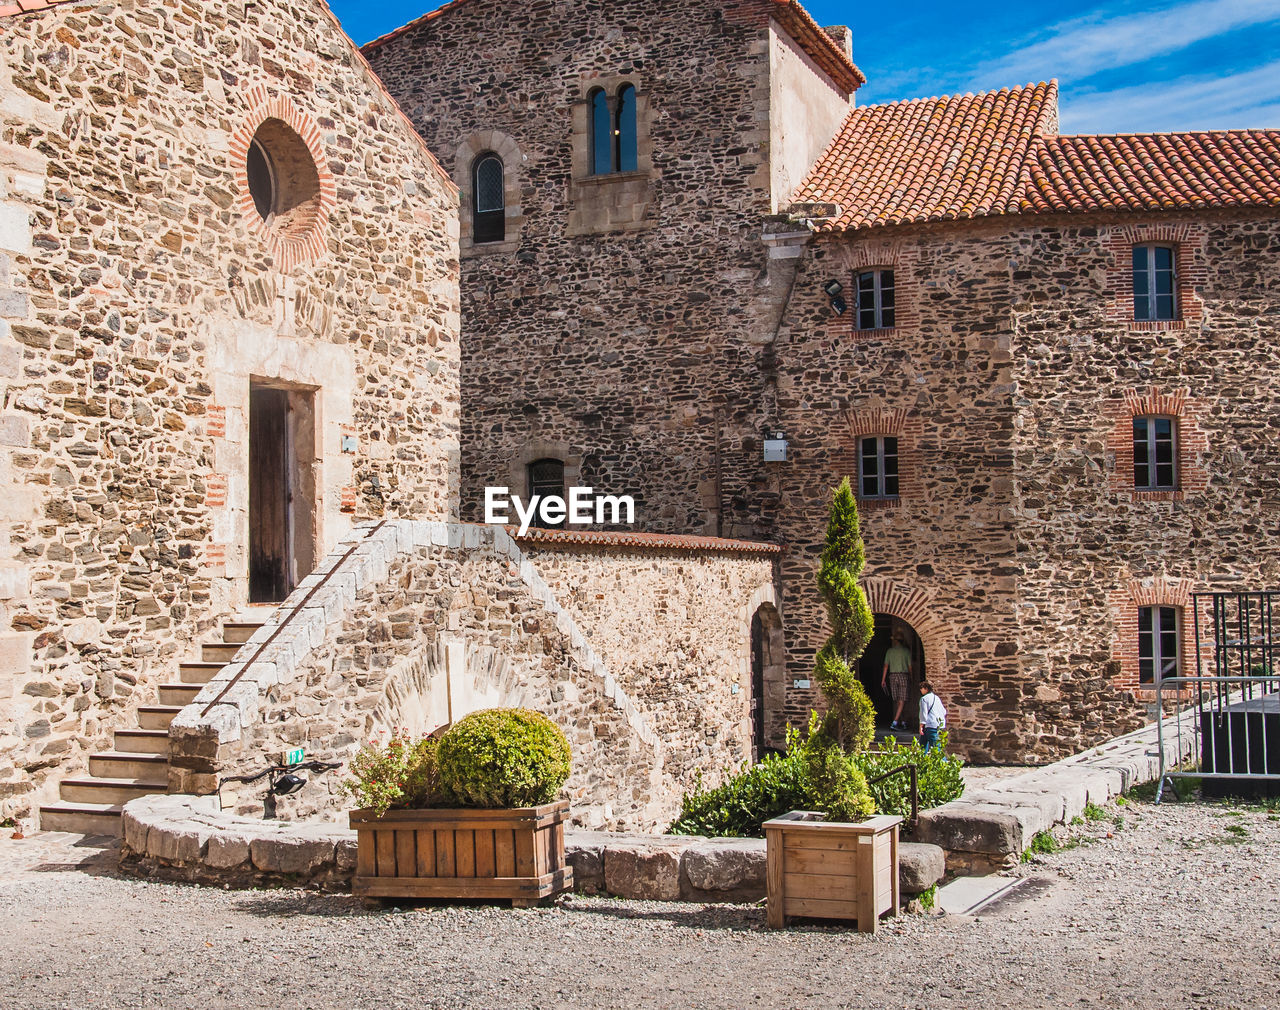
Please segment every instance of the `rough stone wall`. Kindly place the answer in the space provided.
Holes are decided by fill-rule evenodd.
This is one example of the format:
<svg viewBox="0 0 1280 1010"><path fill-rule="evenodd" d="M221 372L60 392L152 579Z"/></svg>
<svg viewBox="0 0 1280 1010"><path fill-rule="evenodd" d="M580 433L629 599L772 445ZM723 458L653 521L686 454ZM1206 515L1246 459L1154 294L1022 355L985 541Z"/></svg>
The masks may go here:
<svg viewBox="0 0 1280 1010"><path fill-rule="evenodd" d="M250 378L286 384L315 397L314 536L321 554L361 517L398 512L445 518L456 503L458 326L455 192L321 3L224 0L181 6L122 1L71 5L0 19L0 601L0 816L38 803L54 771L71 770L108 737L216 620L246 601L247 417ZM316 162L318 189L306 217L269 229L255 216L244 182L244 153L256 123L269 114L296 125Z"/></svg>
<svg viewBox="0 0 1280 1010"><path fill-rule="evenodd" d="M171 727L171 790L212 792L220 775L257 772L293 747L304 747L309 759L346 761L368 740L402 729L417 737L480 708L522 706L545 712L565 730L574 752L574 771L568 787L577 824L648 830L668 823L699 769L713 777L742 758L749 684L733 695L730 681L741 684L747 628L744 616L757 596L772 595L769 555L749 560L716 552L639 552L616 561L568 548L527 555L501 529L402 521L360 531L360 538L331 556ZM281 802L281 813L301 817L351 806L334 773L320 777L293 799ZM628 607L596 605L594 598L618 577L626 587ZM647 636L627 635L617 623L620 613L630 614ZM262 786L245 791L240 808L261 810ZM702 696L709 713L691 712L689 697ZM670 645L655 664L654 643ZM585 604L572 587L580 587L592 600ZM226 690L225 703L207 706Z"/></svg>
<svg viewBox="0 0 1280 1010"><path fill-rule="evenodd" d="M950 708L951 737L958 749L977 760L1035 761L1069 754L1135 727L1149 717L1154 693L1137 685L1136 609L1152 604L1183 607L1183 668L1195 666L1189 591L1275 586L1280 447L1271 420L1277 370L1274 254L1280 231L1274 218L1201 214L1183 217L992 222L897 230L891 236L818 243L805 262L778 346L780 406L793 460L768 466L783 505L779 518L790 680L809 676L814 650L828 634L813 582L831 487L843 476L855 477L857 435L896 434L902 455L901 499L895 504L864 502L861 519L868 557L865 583L874 610L907 619L924 641L926 669ZM1130 248L1151 239L1177 242L1183 322L1131 325ZM896 268L899 325L893 330L856 334L849 316L835 317L819 289L828 276L850 285L852 271L879 264ZM1147 412L1178 417L1180 485L1173 493L1133 490L1131 418ZM817 695L791 688L785 716L798 721Z"/></svg>
<svg viewBox="0 0 1280 1010"><path fill-rule="evenodd" d="M478 519L484 485L507 484L514 460L523 494L523 466L542 445L575 460L582 484L636 496L639 529L751 536L757 527L735 532L720 524L725 503L744 495L762 431L772 422L761 402L769 363L760 348L770 340L790 270L761 240L762 221L771 209L770 28L767 3L697 0L673 6L637 1L562 0L533 6L510 0L467 3L369 51L370 61L444 163L464 172L455 150L508 149L506 171L518 175L519 205L507 207L509 234L518 221L519 242L473 247L463 260L464 517ZM640 97L640 172L590 178L585 175L586 97L592 85L634 82Z"/></svg>
<svg viewBox="0 0 1280 1010"><path fill-rule="evenodd" d="M701 555L682 551L651 551L614 547L569 549L528 544L524 551L618 679L621 686L643 711L666 746L664 775L681 788L690 788L699 772L709 784L716 781L727 767L737 767L752 758L751 616L760 605L774 601L772 556L756 554Z"/></svg>

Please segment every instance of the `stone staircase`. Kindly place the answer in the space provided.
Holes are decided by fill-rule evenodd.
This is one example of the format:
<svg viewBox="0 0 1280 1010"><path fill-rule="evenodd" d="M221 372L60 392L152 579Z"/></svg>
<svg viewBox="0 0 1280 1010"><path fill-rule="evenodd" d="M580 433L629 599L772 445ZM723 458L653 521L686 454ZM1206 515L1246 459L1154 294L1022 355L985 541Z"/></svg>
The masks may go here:
<svg viewBox="0 0 1280 1010"><path fill-rule="evenodd" d="M159 685L158 704L138 708L138 727L114 732L114 749L90 755L87 776L64 779L60 784L60 802L40 807L40 829L98 835L120 835L123 803L147 794L168 792L168 724L233 657L261 625L261 621L239 620L223 623L221 642L202 644L200 661L180 663L177 681Z"/></svg>

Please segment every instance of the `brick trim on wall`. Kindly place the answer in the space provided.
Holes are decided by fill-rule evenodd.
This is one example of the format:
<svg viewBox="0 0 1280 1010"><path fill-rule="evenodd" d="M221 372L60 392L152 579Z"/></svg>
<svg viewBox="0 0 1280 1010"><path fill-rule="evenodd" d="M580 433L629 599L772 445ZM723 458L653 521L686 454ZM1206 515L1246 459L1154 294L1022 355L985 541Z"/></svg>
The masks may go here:
<svg viewBox="0 0 1280 1010"><path fill-rule="evenodd" d="M1112 260L1107 276L1107 288L1112 294L1106 313L1108 321L1117 325L1123 325L1136 332L1153 332L1184 329L1203 320L1203 304L1198 293L1208 279L1203 252L1208 232L1207 225L1192 222L1124 226L1112 229L1105 240L1112 254ZM1132 250L1134 245L1165 242L1175 248L1175 284L1178 318L1170 321L1139 321L1134 318Z"/></svg>
<svg viewBox="0 0 1280 1010"><path fill-rule="evenodd" d="M863 579L861 583L873 613L893 616L909 624L919 637L925 652L925 675L940 696L945 698L955 694L959 686L947 667L947 647L953 644L954 637L951 628L937 616L937 607L934 591L898 583L892 578L873 577Z"/></svg>
<svg viewBox="0 0 1280 1010"><path fill-rule="evenodd" d="M1138 608L1152 606L1175 607L1180 609L1180 670L1183 675L1194 675L1196 660L1192 603L1193 579L1177 578L1163 574L1141 579L1124 574L1108 597L1113 623L1112 659L1119 663L1119 672L1111 680L1117 688L1148 698L1155 697L1155 685L1140 683L1138 628ZM1205 643L1206 656L1210 650L1209 643Z"/></svg>
<svg viewBox="0 0 1280 1010"><path fill-rule="evenodd" d="M921 323L914 269L918 263L918 254L915 246L892 240L882 241L871 240L842 244L838 250L839 262L848 271L847 296L850 335L855 342L888 341L918 329ZM857 273L876 268L894 270L895 326L876 330L859 330L857 326L856 289Z"/></svg>
<svg viewBox="0 0 1280 1010"><path fill-rule="evenodd" d="M330 216L336 204L336 184L326 158L318 125L287 96L273 94L262 84L250 89L247 94L249 111L231 136L229 151L231 167L238 188L237 201L243 222L249 230L260 237L272 252L276 268L287 273L300 264L320 259L328 251L327 228ZM269 119L278 119L287 125L302 138L315 163L319 179L319 194L313 214L287 228L264 221L257 212L248 184L247 157L250 144L261 125Z"/></svg>
<svg viewBox="0 0 1280 1010"><path fill-rule="evenodd" d="M1208 438L1199 423L1207 410L1207 404L1191 398L1188 390L1178 389L1165 392L1156 386L1146 390L1125 391L1122 399L1105 401L1103 415L1112 422L1106 448L1109 464L1108 485L1111 493L1128 495L1135 501L1179 501L1207 490L1208 474L1200 460L1209 448ZM1170 491L1140 491L1134 486L1133 418L1142 416L1168 416L1177 420L1176 447L1177 489Z"/></svg>
<svg viewBox="0 0 1280 1010"><path fill-rule="evenodd" d="M849 436L849 448L840 461L854 486L860 511L865 512L896 508L918 497L922 464L920 445L923 434L923 420L908 408L869 407L849 409L843 412ZM862 497L858 473L859 438L872 436L890 436L898 438L899 494L897 500L867 499Z"/></svg>

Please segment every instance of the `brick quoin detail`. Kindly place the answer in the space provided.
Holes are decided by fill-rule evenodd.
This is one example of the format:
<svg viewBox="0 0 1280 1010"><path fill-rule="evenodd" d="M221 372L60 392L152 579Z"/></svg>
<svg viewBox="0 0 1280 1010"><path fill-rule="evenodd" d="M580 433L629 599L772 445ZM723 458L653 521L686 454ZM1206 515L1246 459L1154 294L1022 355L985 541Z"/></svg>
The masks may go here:
<svg viewBox="0 0 1280 1010"><path fill-rule="evenodd" d="M225 575L228 548L226 544L207 543L203 549L205 567L210 570L210 574Z"/></svg>
<svg viewBox="0 0 1280 1010"><path fill-rule="evenodd" d="M874 241L841 245L838 254L842 266L850 272L846 290L850 321L850 336L857 342L892 340L918 329L921 324L918 295L914 281L915 269L918 263L918 251L915 245L905 246L897 241ZM857 328L857 274L870 269L890 269L894 270L895 327L866 331Z"/></svg>
<svg viewBox="0 0 1280 1010"><path fill-rule="evenodd" d="M1106 240L1113 256L1107 278L1107 287L1114 295L1107 309L1108 321L1141 332L1176 330L1201 322L1203 318L1203 304L1198 294L1207 282L1207 269L1202 258L1208 230L1202 223L1187 223L1139 225L1113 229ZM1178 318L1170 321L1139 321L1134 318L1132 250L1136 244L1169 244L1175 249L1175 284Z"/></svg>
<svg viewBox="0 0 1280 1010"><path fill-rule="evenodd" d="M206 434L212 438L226 438L226 408L222 406L211 406L206 409Z"/></svg>
<svg viewBox="0 0 1280 1010"><path fill-rule="evenodd" d="M1145 580L1123 575L1118 586L1109 593L1109 604L1113 616L1114 632L1112 650L1113 660L1118 661L1120 670L1111 682L1118 688L1149 699L1155 698L1154 684L1140 684L1138 626L1138 609L1150 606L1177 607L1180 612L1180 673L1184 676L1194 676L1197 669L1192 604L1193 580L1161 574ZM1201 662L1211 658L1211 642L1202 643ZM1207 600L1202 606L1202 622L1210 616Z"/></svg>
<svg viewBox="0 0 1280 1010"><path fill-rule="evenodd" d="M326 158L318 125L287 96L272 95L266 87L259 84L246 93L250 111L230 139L229 156L238 188L237 202L244 224L264 241L272 251L277 269L286 273L303 263L320 259L328 250L326 233L330 216L336 204L336 184ZM247 157L250 143L261 126L269 119L281 120L302 138L315 163L319 179L319 195L316 208L309 221L296 228L281 228L264 221L256 210L249 188L247 169Z"/></svg>
<svg viewBox="0 0 1280 1010"><path fill-rule="evenodd" d="M1125 391L1122 400L1107 401L1103 408L1104 416L1113 422L1107 443L1107 454L1115 460L1107 480L1111 493L1128 494L1136 501L1177 501L1205 492L1208 486L1208 474L1200 462L1201 455L1209 451L1208 435L1200 428L1199 419L1205 415L1207 404L1191 399L1187 390L1162 391L1156 386L1147 391ZM1172 491L1139 491L1134 484L1133 418L1142 416L1165 416L1176 418L1176 489Z"/></svg>
<svg viewBox="0 0 1280 1010"><path fill-rule="evenodd" d="M358 498L358 490L354 487L343 487L340 492L340 511L345 514L353 514L356 510Z"/></svg>
<svg viewBox="0 0 1280 1010"><path fill-rule="evenodd" d="M226 475L216 473L209 475L206 479L206 506L210 508L222 508L226 506L228 498L228 479Z"/></svg>
<svg viewBox="0 0 1280 1010"><path fill-rule="evenodd" d="M850 449L839 462L848 474L857 494L859 510L865 512L896 508L919 495L919 485L922 463L920 444L923 433L923 420L906 408L863 408L845 410L844 415L850 438ZM871 436L890 436L898 438L899 495L897 500L863 499L858 478L858 461L859 439Z"/></svg>
<svg viewBox="0 0 1280 1010"><path fill-rule="evenodd" d="M908 623L920 638L925 652L925 675L940 696L953 695L960 685L950 674L946 659L947 649L953 638L951 628L938 617L933 592L919 588L901 585L890 578L874 577L862 580L862 585L873 613L893 616Z"/></svg>

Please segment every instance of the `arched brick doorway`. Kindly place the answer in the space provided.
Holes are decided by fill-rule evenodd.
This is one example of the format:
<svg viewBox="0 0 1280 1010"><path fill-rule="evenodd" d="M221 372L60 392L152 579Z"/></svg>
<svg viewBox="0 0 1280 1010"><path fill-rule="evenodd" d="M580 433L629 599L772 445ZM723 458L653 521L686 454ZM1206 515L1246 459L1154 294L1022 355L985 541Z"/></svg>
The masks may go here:
<svg viewBox="0 0 1280 1010"><path fill-rule="evenodd" d="M902 719L910 727L914 727L917 714L915 700L918 696L917 687L920 681L928 676L924 644L918 633L906 620L890 614L875 613L874 636L859 661L858 668L859 679L876 710L876 725L878 729L887 729L896 711L888 686L881 687L885 655L892 644L895 634L900 634L913 659L906 701L902 711Z"/></svg>
<svg viewBox="0 0 1280 1010"><path fill-rule="evenodd" d="M747 607L749 618L748 682L750 689L750 736L753 762L771 750L781 748L785 734L783 718L786 684L786 657L782 618L776 602L773 585L760 587Z"/></svg>

